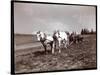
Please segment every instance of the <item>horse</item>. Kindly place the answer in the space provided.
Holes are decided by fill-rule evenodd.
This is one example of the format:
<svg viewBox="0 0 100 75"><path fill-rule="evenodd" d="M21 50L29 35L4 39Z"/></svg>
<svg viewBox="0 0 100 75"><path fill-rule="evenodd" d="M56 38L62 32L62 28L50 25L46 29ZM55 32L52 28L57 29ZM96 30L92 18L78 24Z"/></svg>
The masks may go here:
<svg viewBox="0 0 100 75"><path fill-rule="evenodd" d="M72 43L76 43L76 34L74 32L70 34L69 38L69 42Z"/></svg>
<svg viewBox="0 0 100 75"><path fill-rule="evenodd" d="M60 52L61 54L61 47L62 43L63 45L66 49L69 44L69 39L67 38L69 38L66 32L62 31L56 31L53 33L54 45L53 43L53 48L57 49L56 48L56 43L58 43L59 54Z"/></svg>
<svg viewBox="0 0 100 75"><path fill-rule="evenodd" d="M39 30L36 34L37 36L37 40L41 42L44 48L46 53L47 53L47 45L49 44L51 46L51 50L53 54L53 49L52 51L53 47L53 37L45 34L46 33L44 33L40 31Z"/></svg>
<svg viewBox="0 0 100 75"><path fill-rule="evenodd" d="M73 32L73 33L70 34L69 39L70 44L74 43L78 43L83 41L83 37L80 35Z"/></svg>
<svg viewBox="0 0 100 75"><path fill-rule="evenodd" d="M77 35L76 38L76 40L78 43L83 41L83 37L81 35Z"/></svg>

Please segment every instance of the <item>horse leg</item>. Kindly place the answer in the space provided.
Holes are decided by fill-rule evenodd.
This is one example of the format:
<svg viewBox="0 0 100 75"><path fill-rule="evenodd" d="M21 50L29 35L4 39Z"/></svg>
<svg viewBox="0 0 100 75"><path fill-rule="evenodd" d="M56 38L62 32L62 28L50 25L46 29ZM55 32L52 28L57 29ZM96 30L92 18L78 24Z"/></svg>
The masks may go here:
<svg viewBox="0 0 100 75"><path fill-rule="evenodd" d="M54 43L54 48L56 51L56 40Z"/></svg>
<svg viewBox="0 0 100 75"><path fill-rule="evenodd" d="M51 48L51 52L53 48L53 42L50 43Z"/></svg>
<svg viewBox="0 0 100 75"><path fill-rule="evenodd" d="M52 54L54 54L55 44L53 41L52 45L52 49L50 50L52 50Z"/></svg>
<svg viewBox="0 0 100 75"><path fill-rule="evenodd" d="M46 46L43 42L42 44L44 48L46 53L47 53Z"/></svg>
<svg viewBox="0 0 100 75"><path fill-rule="evenodd" d="M61 41L59 41L59 46L58 44L59 48L59 53L61 53Z"/></svg>
<svg viewBox="0 0 100 75"><path fill-rule="evenodd" d="M50 44L51 48L51 52L52 50L52 43Z"/></svg>
<svg viewBox="0 0 100 75"><path fill-rule="evenodd" d="M69 39L67 40L66 41L66 49L69 47L70 43Z"/></svg>
<svg viewBox="0 0 100 75"><path fill-rule="evenodd" d="M47 48L45 44L44 46L46 55L47 53L47 49L45 48Z"/></svg>
<svg viewBox="0 0 100 75"><path fill-rule="evenodd" d="M67 42L65 42L64 46L67 50Z"/></svg>

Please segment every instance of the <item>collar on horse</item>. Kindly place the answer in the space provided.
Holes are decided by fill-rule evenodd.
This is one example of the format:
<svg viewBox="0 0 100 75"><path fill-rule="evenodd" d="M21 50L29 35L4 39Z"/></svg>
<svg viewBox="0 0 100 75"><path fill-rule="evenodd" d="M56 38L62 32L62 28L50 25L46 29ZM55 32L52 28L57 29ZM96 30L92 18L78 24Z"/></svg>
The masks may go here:
<svg viewBox="0 0 100 75"><path fill-rule="evenodd" d="M43 42L47 40L47 38L46 40L47 36L44 32L44 36L46 37L42 38L41 36L40 40Z"/></svg>

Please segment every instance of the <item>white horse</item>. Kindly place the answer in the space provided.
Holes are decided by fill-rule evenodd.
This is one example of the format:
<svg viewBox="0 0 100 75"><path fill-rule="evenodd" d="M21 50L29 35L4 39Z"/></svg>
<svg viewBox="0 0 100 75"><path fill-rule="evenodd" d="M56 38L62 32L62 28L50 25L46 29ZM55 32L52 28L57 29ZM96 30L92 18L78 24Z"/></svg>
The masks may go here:
<svg viewBox="0 0 100 75"><path fill-rule="evenodd" d="M63 44L66 49L69 44L69 37L66 32L62 31L55 31L53 35L55 47L56 47L56 43L58 43L59 51L60 54L61 52L61 45Z"/></svg>
<svg viewBox="0 0 100 75"><path fill-rule="evenodd" d="M47 51L47 45L49 44L51 46L51 50L53 54L52 48L53 50L53 37L51 36L49 36L44 33L40 31L39 31L35 34L37 34L37 40L41 42L45 50L46 53Z"/></svg>

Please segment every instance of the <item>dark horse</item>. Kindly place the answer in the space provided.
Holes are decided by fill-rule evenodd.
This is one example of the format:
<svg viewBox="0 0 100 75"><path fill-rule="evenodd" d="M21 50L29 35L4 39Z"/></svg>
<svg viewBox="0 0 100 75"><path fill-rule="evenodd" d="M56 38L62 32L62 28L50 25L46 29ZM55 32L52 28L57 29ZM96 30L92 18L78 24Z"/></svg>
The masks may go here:
<svg viewBox="0 0 100 75"><path fill-rule="evenodd" d="M74 43L78 43L83 41L83 37L80 35L74 34L76 33L71 33L69 37L69 42L72 43L73 42Z"/></svg>

